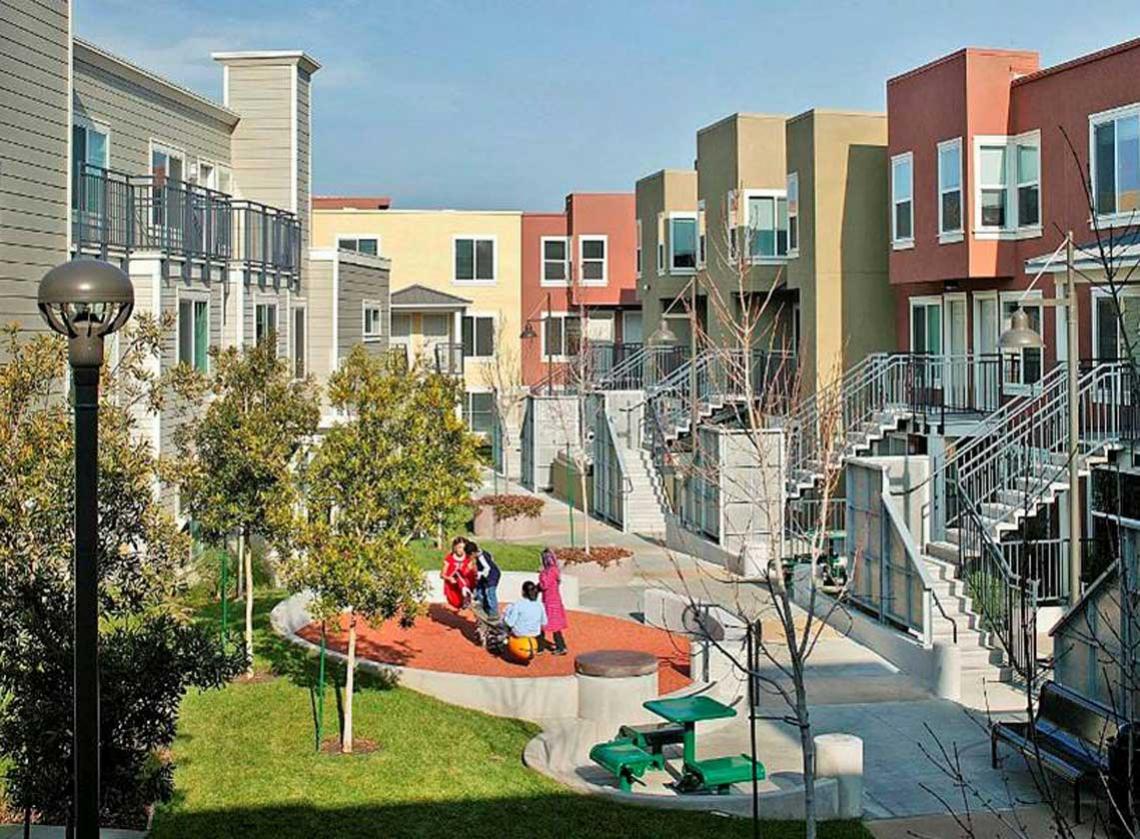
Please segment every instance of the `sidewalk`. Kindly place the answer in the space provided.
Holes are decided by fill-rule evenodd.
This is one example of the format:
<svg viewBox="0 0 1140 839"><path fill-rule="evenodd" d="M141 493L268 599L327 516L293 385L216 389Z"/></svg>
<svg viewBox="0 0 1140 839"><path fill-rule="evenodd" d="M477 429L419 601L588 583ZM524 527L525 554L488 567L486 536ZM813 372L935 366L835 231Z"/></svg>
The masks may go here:
<svg viewBox="0 0 1140 839"><path fill-rule="evenodd" d="M1030 837L1044 839L1058 835L1048 808L1041 805L1001 812L1000 817L990 814L975 815L970 823L973 832L964 830L954 817L945 814L920 817L864 822L866 826L877 839L971 839L975 837L989 839L1019 839ZM1091 814L1087 814L1082 825L1071 826L1075 839L1090 839L1094 835Z"/></svg>

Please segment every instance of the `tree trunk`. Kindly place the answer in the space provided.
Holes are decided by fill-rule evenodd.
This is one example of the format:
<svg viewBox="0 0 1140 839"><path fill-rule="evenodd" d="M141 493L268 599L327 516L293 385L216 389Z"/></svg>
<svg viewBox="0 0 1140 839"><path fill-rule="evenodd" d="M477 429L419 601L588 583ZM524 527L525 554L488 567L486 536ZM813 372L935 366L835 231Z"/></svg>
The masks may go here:
<svg viewBox="0 0 1140 839"><path fill-rule="evenodd" d="M342 753L351 754L353 750L353 698L356 643L356 617L350 610L349 614L348 631L347 668L345 687L344 728L342 743Z"/></svg>
<svg viewBox="0 0 1140 839"><path fill-rule="evenodd" d="M242 538L241 531L239 531L238 538L238 572L236 576L236 595L238 599L242 599L244 592L244 543Z"/></svg>
<svg viewBox="0 0 1140 839"><path fill-rule="evenodd" d="M815 796L815 752L806 697L802 684L796 684L796 713L799 723L803 761L805 830L805 839L817 839Z"/></svg>
<svg viewBox="0 0 1140 839"><path fill-rule="evenodd" d="M239 537L239 556L242 562L242 570L245 580L245 624L244 635L246 652L248 660L247 674L252 676L254 671L253 658L253 621L254 599L252 571L252 553L247 547L248 534L244 529Z"/></svg>
<svg viewBox="0 0 1140 839"><path fill-rule="evenodd" d="M582 461L578 468L580 481L580 486L583 514L583 543L586 556L588 557L590 553L590 506L587 493L586 460L584 455Z"/></svg>

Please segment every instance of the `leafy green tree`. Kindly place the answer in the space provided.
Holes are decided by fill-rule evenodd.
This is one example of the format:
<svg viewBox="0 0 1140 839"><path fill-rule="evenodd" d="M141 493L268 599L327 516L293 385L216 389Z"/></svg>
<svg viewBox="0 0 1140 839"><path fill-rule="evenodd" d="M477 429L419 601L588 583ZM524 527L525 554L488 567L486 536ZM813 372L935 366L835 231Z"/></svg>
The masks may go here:
<svg viewBox="0 0 1140 839"><path fill-rule="evenodd" d="M212 353L208 387L212 397L205 411L182 426L177 436L180 452L179 477L183 507L194 519L204 540L219 546L231 535L237 533L239 574L244 575L245 601L244 642L251 669L253 658L253 563L249 542L255 535L274 543L285 537L280 531L290 521L290 510L299 500L295 477L297 454L317 429L321 414L316 389L311 380L294 380L287 360L277 356L272 338L242 351L230 348Z"/></svg>
<svg viewBox="0 0 1140 839"><path fill-rule="evenodd" d="M180 700L187 689L219 686L245 667L244 653L226 654L215 634L183 620L175 598L189 543L157 498L158 464L135 420L145 408L161 404L169 379L154 376L146 360L156 354L163 331L172 328L141 315L120 339L117 363L104 368L100 424L100 496L97 552L100 586L102 820L106 823L141 825L148 805L172 796L172 768L165 754L174 737ZM5 796L9 807L37 813L44 822L68 823L71 803L72 668L74 457L71 409L63 394L65 345L61 339L45 336L23 338L12 328L6 332L0 363L0 695L0 754L4 762Z"/></svg>
<svg viewBox="0 0 1140 839"><path fill-rule="evenodd" d="M348 634L348 654L342 751L352 752L352 710L357 622L361 619L372 622L395 618L410 622L417 615L426 590L424 577L407 545L412 538L439 527L444 515L467 502L478 478L476 443L457 414L459 383L445 376L408 372L358 347L329 381L330 401L345 419L328 430L305 470L305 495L308 519L296 543L297 555L288 566L291 586L314 592L314 614L323 620L344 618Z"/></svg>

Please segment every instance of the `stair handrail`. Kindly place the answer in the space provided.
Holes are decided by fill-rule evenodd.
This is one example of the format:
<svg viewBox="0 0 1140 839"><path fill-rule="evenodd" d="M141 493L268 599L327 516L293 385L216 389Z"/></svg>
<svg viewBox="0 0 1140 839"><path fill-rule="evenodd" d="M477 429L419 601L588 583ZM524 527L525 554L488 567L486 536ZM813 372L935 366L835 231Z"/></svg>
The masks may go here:
<svg viewBox="0 0 1140 839"><path fill-rule="evenodd" d="M613 448L623 482L623 495L627 498L632 494L633 485L627 465L622 451L623 447L618 442L618 436L614 427L611 412L607 410L601 410L601 414L603 418L610 446ZM623 518L625 514L625 507L623 502Z"/></svg>
<svg viewBox="0 0 1140 839"><path fill-rule="evenodd" d="M957 623L946 611L933 586L933 582L918 547L895 498L889 493L884 482L884 490L880 497L885 511L893 529L900 539L909 563L917 574L923 591L924 600L936 606L942 617L951 624L953 644L957 645L958 635ZM932 645L933 637L932 612L927 606L923 611L923 644L928 648Z"/></svg>

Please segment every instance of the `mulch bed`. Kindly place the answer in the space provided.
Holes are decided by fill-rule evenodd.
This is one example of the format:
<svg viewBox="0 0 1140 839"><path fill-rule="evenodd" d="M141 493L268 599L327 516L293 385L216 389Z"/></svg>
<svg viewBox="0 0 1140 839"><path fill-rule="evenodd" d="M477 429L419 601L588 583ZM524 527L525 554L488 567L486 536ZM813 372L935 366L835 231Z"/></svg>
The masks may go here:
<svg viewBox="0 0 1140 839"><path fill-rule="evenodd" d="M345 755L341 750L341 739L339 735L325 738L321 745L321 752L328 755L351 757L355 755L368 754L378 751L380 747L376 741L366 738L354 736L353 741L353 750L351 754Z"/></svg>
<svg viewBox="0 0 1140 839"><path fill-rule="evenodd" d="M633 556L632 551L626 548L613 546L593 546L588 554L583 547L560 547L555 550L560 562L568 565L594 563L604 568Z"/></svg>
<svg viewBox="0 0 1140 839"><path fill-rule="evenodd" d="M411 628L400 627L397 621L389 621L376 628L358 625L357 652L359 657L399 666L442 672L511 678L573 676L575 654L593 650L620 649L644 651L655 655L660 662L659 685L662 694L690 685L688 641L664 631L628 620L598 614L568 611L569 627L564 634L570 654L564 656L540 655L527 665L518 664L490 654L476 644L474 619L468 611L457 612L444 604L435 603L429 606L427 615L419 618ZM320 623L314 622L300 629L298 635L313 643L320 642ZM347 634L329 632L328 647L342 653L347 650Z"/></svg>

